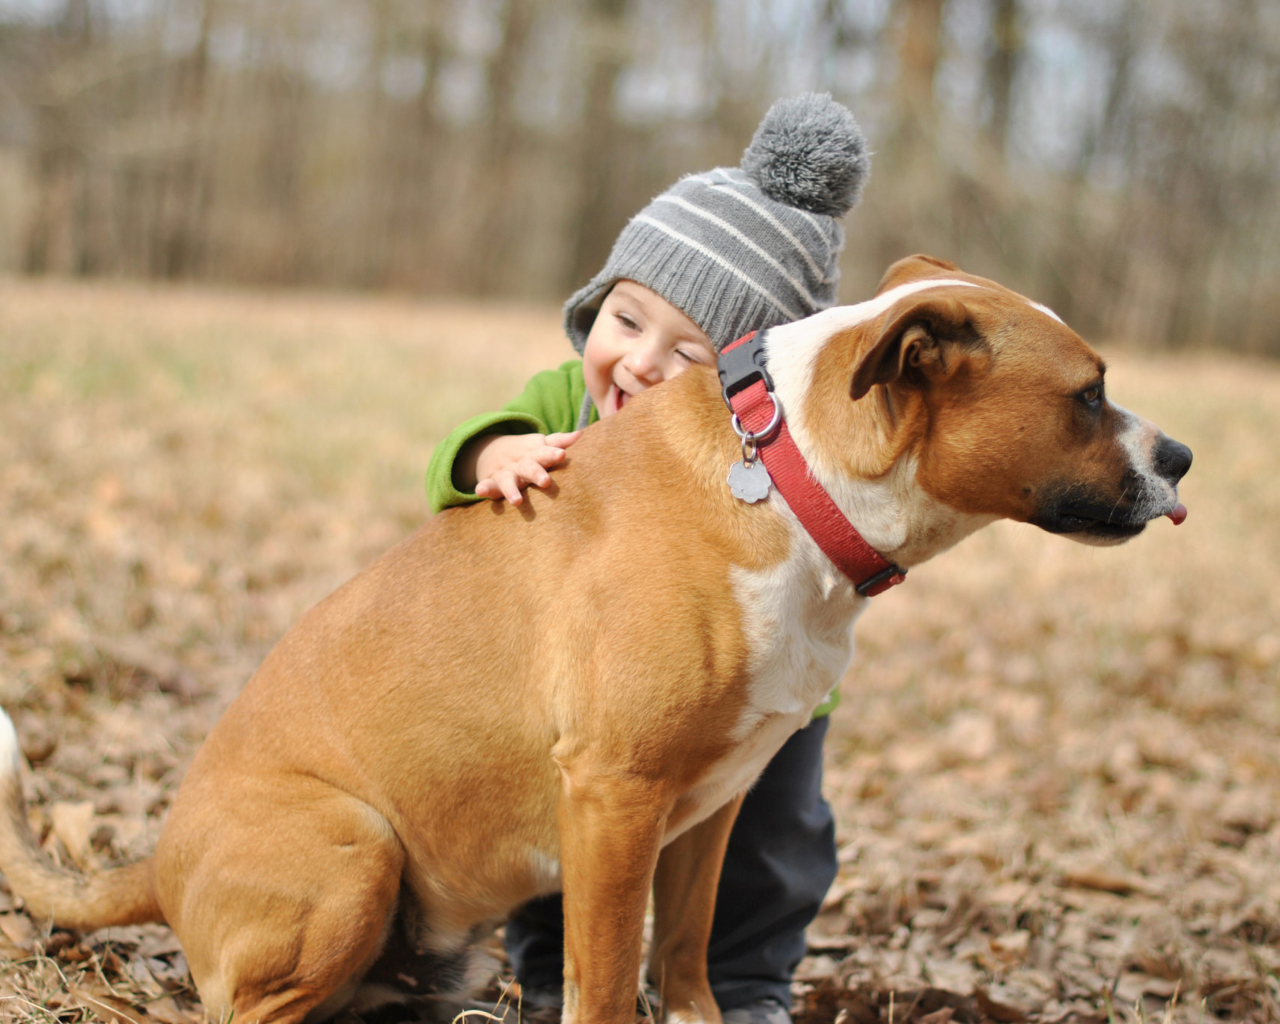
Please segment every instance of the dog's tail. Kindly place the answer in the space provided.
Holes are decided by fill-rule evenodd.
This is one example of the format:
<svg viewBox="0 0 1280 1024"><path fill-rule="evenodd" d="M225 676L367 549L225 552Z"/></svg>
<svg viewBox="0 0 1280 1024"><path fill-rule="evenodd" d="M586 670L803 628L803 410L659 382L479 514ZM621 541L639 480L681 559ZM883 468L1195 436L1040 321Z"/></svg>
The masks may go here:
<svg viewBox="0 0 1280 1024"><path fill-rule="evenodd" d="M85 875L60 867L41 849L28 823L21 779L23 759L12 720L0 709L0 869L13 893L21 897L31 918L70 929L90 931L100 927L164 921L155 892L151 858L123 867Z"/></svg>

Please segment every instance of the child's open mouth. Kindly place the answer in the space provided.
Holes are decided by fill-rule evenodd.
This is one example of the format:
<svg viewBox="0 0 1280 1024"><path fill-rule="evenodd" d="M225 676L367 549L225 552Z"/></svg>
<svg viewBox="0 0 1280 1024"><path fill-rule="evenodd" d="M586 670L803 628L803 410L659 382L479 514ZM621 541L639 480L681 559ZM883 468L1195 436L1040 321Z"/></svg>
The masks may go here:
<svg viewBox="0 0 1280 1024"><path fill-rule="evenodd" d="M632 396L630 394L614 385L617 391L615 406L617 411L620 411Z"/></svg>

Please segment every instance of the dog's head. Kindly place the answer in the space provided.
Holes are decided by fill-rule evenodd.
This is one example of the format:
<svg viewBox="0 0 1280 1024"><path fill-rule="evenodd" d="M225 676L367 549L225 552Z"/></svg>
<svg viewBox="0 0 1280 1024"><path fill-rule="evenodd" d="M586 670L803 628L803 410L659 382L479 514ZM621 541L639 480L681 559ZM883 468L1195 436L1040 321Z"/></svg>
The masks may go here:
<svg viewBox="0 0 1280 1024"><path fill-rule="evenodd" d="M847 479L874 480L911 460L914 484L941 505L976 519L1001 517L1024 521L1089 544L1115 544L1137 535L1151 519L1180 512L1176 486L1191 464L1191 452L1150 423L1112 403L1106 393L1104 361L1052 311L997 284L930 257L916 255L893 264L870 302L824 313L798 325L827 319L804 367L809 384L800 419L817 462ZM821 419L837 429L813 429Z"/></svg>

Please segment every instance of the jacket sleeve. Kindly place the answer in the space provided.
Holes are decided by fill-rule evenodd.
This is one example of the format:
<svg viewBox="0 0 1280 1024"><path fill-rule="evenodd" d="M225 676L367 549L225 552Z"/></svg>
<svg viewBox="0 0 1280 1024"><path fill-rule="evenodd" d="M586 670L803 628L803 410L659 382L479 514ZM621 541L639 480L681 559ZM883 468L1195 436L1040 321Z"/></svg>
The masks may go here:
<svg viewBox="0 0 1280 1024"><path fill-rule="evenodd" d="M429 505L433 514L452 506L482 500L475 493L457 490L453 478L454 465L462 448L475 437L484 434L558 433L574 430L586 396L581 360L572 360L555 369L539 373L530 380L522 393L497 412L484 413L465 421L442 440L433 451L426 475L426 487Z"/></svg>

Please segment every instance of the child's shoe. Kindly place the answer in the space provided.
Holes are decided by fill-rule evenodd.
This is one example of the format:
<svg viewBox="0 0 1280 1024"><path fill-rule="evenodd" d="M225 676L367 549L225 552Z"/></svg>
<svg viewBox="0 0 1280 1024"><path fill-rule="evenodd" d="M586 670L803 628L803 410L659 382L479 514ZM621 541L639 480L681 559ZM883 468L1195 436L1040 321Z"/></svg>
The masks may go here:
<svg viewBox="0 0 1280 1024"><path fill-rule="evenodd" d="M722 1016L724 1024L792 1024L792 1019L787 1008L775 999L766 997L748 1003L742 1006L723 1011Z"/></svg>

